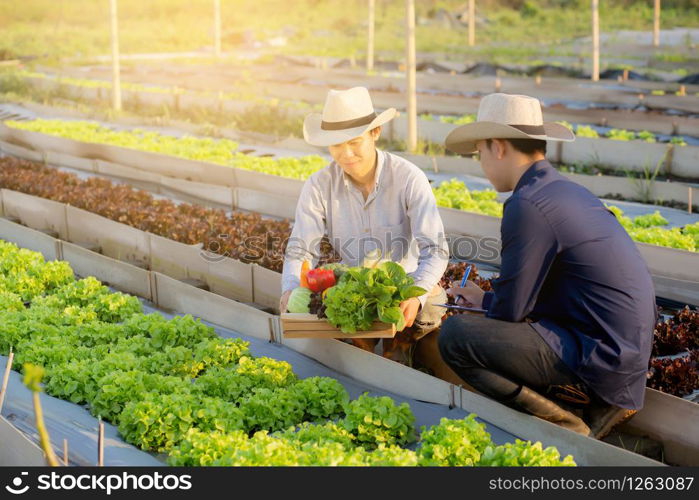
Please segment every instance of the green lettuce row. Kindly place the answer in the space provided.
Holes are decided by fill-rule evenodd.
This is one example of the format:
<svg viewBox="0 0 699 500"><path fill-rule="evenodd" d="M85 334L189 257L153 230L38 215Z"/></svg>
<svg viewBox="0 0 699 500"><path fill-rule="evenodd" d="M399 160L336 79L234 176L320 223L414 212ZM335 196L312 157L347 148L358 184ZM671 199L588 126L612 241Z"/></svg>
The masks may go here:
<svg viewBox="0 0 699 500"><path fill-rule="evenodd" d="M131 82L121 81L122 90L160 94L176 95L185 93L193 95L210 97L214 96L226 100L240 100L263 106L307 110L318 109L318 106L295 100L282 100L271 97L262 97L252 90L245 90L242 86L233 91L219 92L200 90L184 89L176 87L164 87L152 85L144 85ZM93 79L89 79L61 76L54 78L47 74L22 70L13 72L19 77L52 80L59 85L69 85L87 88L95 88L112 89L112 81Z"/></svg>
<svg viewBox="0 0 699 500"><path fill-rule="evenodd" d="M635 217L633 220L624 214L619 207L606 205L608 209L613 212L619 222L629 234L634 241L695 252L699 251L699 222L687 225L682 228L672 228L666 229L660 226L668 225L668 221L657 211L653 213Z"/></svg>
<svg viewBox="0 0 699 500"><path fill-rule="evenodd" d="M35 296L31 306L0 311L0 348L4 355L14 346L18 362L26 367L42 365L47 369L46 391L53 396L88 405L91 412L115 423L126 440L147 450L171 451L171 462L230 465L258 464L375 465L414 465L419 461L416 453L399 447L415 440L414 417L405 403L398 405L388 397L374 398L364 395L351 403L344 387L334 379L319 377L298 380L288 363L249 356L248 344L239 339L220 339L211 328L189 316L167 319L157 314L143 314L133 297L112 293L93 278L58 285L49 295ZM213 460L199 456L203 445L215 438L230 442L230 436L243 440L236 454L225 453ZM34 264L4 266L20 278L22 268L30 270L43 263L35 254L23 252L20 261ZM247 389L231 400L226 385L233 377ZM12 289L3 295L9 304L18 304ZM6 245L0 248L12 259L18 249ZM280 431L274 438L267 433L271 431ZM307 422L325 422L313 427ZM206 393L218 391L217 398ZM340 419L334 424L327 419Z"/></svg>
<svg viewBox="0 0 699 500"><path fill-rule="evenodd" d="M634 241L695 252L699 251L699 222L687 225L682 228L662 228L669 223L659 212L638 216L633 219L623 215L623 211L619 207L606 205L608 209L614 213L622 226ZM442 182L439 187L433 189L438 206L499 217L502 217L503 205L496 200L497 193L491 190L479 191L470 191L463 182L456 179Z"/></svg>
<svg viewBox="0 0 699 500"><path fill-rule="evenodd" d="M0 240L0 295L0 304L7 304L8 308L17 309L17 301L27 302L45 293L49 293L57 288L70 283L75 279L72 270L67 262L52 261L46 262L40 253L22 249L11 243Z"/></svg>
<svg viewBox="0 0 699 500"><path fill-rule="evenodd" d="M371 451L345 444L338 440L302 440L291 437L273 437L263 431L255 433L251 438L245 432L223 433L218 432L206 433L192 428L177 447L171 451L168 462L172 466L412 466L417 465L417 458L413 451L395 446L381 446Z"/></svg>
<svg viewBox="0 0 699 500"><path fill-rule="evenodd" d="M571 455L562 458L555 447L543 448L540 442L534 443L518 440L513 444L497 445L493 443L483 424L476 421L474 413L462 420L451 420L443 418L438 425L422 429L421 441L415 451L392 445L381 444L369 449L356 445L357 437L339 424L332 422L313 425L307 423L270 435L265 431L258 432L251 436L242 431L205 433L195 428L189 430L177 446L170 450L168 464L175 466L422 466L576 466Z"/></svg>
<svg viewBox="0 0 699 500"><path fill-rule="evenodd" d="M38 132L85 142L105 144L180 157L191 160L208 162L290 178L305 179L328 164L326 159L316 155L310 155L302 157L275 158L250 156L237 152L238 144L226 139L201 138L186 136L180 138L138 129L123 131L116 131L94 122L34 119L30 121L5 121L6 125L18 129Z"/></svg>
<svg viewBox="0 0 699 500"><path fill-rule="evenodd" d="M488 215L498 217L502 217L503 211L503 204L497 201L497 193L493 190L486 190L480 191L470 190L463 182L455 179L443 182L433 190L438 206Z"/></svg>

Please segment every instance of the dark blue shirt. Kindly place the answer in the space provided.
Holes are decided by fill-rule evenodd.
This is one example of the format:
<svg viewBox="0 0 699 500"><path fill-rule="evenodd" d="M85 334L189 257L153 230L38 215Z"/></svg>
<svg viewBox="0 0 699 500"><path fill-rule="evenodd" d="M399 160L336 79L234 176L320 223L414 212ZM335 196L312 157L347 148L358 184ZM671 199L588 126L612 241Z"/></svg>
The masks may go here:
<svg viewBox="0 0 699 500"><path fill-rule="evenodd" d="M483 303L488 317L513 322L529 319L535 329L571 370L575 373L600 397L609 403L628 409L638 409L643 406L646 377L656 315L654 289L648 269L635 244L613 215L592 192L560 175L546 160L533 163L520 179L512 195L505 203L501 229L502 249L500 277L493 281L493 292L486 293Z"/></svg>

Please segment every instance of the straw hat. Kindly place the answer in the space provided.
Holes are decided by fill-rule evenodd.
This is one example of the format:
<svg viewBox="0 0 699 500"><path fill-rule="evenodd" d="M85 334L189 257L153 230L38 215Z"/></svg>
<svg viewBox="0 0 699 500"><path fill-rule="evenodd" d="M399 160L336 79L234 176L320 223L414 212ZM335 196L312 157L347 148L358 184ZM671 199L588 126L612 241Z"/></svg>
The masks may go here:
<svg viewBox="0 0 699 500"><path fill-rule="evenodd" d="M461 126L453 130L446 138L445 145L448 149L456 153L467 154L476 151L476 141L486 139L531 139L561 141L569 142L575 139L574 134L566 127L557 123L544 122L540 103L538 99L529 96L495 93L483 97L480 103L476 122Z"/></svg>
<svg viewBox="0 0 699 500"><path fill-rule="evenodd" d="M347 90L329 90L326 99L322 114L314 113L307 116L303 124L304 139L310 144L316 146L329 146L343 143L360 136L365 132L388 122L396 116L396 108L391 108L379 114L375 112L371 98L367 89L363 87L355 87Z"/></svg>

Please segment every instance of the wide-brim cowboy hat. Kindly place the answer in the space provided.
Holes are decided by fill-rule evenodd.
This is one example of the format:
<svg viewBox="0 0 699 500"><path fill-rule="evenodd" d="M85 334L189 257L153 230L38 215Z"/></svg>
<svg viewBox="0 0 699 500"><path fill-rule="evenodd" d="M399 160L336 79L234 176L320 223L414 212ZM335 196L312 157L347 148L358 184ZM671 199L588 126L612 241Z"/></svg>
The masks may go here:
<svg viewBox="0 0 699 500"><path fill-rule="evenodd" d="M322 147L341 144L360 136L367 131L387 123L396 116L396 108L390 108L377 115L368 91L365 87L355 87L347 90L330 90L327 95L322 114L318 113L310 114L305 118L303 128L304 138L308 144Z"/></svg>
<svg viewBox="0 0 699 500"><path fill-rule="evenodd" d="M445 141L446 148L453 152L461 154L468 154L476 151L476 142L480 140L493 139L532 139L570 142L576 140L573 132L563 125L556 123L543 121L543 115L540 101L530 96L495 93L483 97L480 103L476 122L461 126L453 130L447 137Z"/></svg>

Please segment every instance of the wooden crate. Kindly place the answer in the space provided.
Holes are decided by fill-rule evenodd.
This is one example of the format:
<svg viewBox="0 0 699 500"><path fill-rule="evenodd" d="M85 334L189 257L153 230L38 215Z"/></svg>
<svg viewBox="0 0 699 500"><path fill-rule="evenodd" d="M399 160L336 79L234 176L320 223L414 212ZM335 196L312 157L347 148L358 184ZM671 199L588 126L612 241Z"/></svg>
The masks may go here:
<svg viewBox="0 0 699 500"><path fill-rule="evenodd" d="M371 329L367 331L361 331L354 333L344 333L339 329L332 326L324 319L319 319L315 314L295 313L285 313L281 315L281 320L284 337L289 338L392 338L396 335L396 325L379 322L374 322Z"/></svg>

